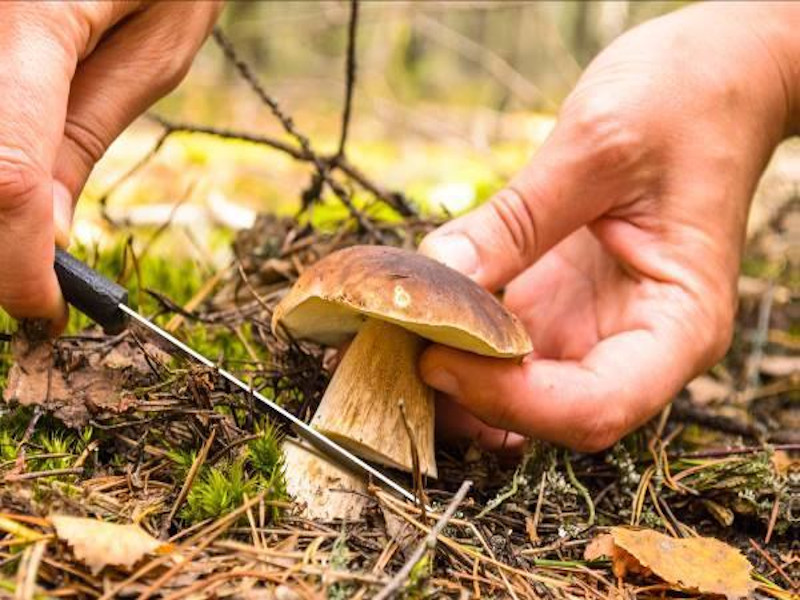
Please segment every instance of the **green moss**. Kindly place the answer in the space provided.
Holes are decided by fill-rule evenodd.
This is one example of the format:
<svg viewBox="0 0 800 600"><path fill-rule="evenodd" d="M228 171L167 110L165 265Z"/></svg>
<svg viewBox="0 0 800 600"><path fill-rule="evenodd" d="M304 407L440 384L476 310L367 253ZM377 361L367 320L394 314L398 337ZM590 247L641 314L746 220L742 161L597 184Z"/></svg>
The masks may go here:
<svg viewBox="0 0 800 600"><path fill-rule="evenodd" d="M229 465L202 469L187 498L186 504L181 514L188 521L195 522L207 519L214 519L229 513L242 504L245 495L252 497L257 493L257 482L246 473L244 461L240 459Z"/></svg>
<svg viewBox="0 0 800 600"><path fill-rule="evenodd" d="M16 456L18 441L11 433L8 429L0 429L0 462L6 462L14 460Z"/></svg>
<svg viewBox="0 0 800 600"><path fill-rule="evenodd" d="M257 426L259 437L249 441L243 454L234 460L217 466L203 465L192 486L181 514L182 518L191 523L220 517L234 510L243 503L245 494L250 498L264 490L266 500L284 500L288 498L284 477L284 458L281 448L281 438L278 431L266 421ZM173 477L176 482L183 482L197 457L197 449L171 449L166 456L171 460ZM279 512L276 508L271 515L273 519L277 519Z"/></svg>
<svg viewBox="0 0 800 600"><path fill-rule="evenodd" d="M766 257L760 256L747 255L742 259L741 266L741 270L742 274L747 276L764 279L772 279L779 275L783 268L782 263L769 261Z"/></svg>
<svg viewBox="0 0 800 600"><path fill-rule="evenodd" d="M289 498L285 478L285 458L281 447L282 437L274 426L265 420L258 428L259 437L249 442L247 448L249 463L259 479L260 488L267 490L267 498L273 500L285 500ZM279 511L273 509L273 520L278 517Z"/></svg>
<svg viewBox="0 0 800 600"><path fill-rule="evenodd" d="M187 344L205 356L213 360L220 360L225 363L251 363L253 359L245 346L235 333L225 327L210 326L199 323L193 323L184 326L181 330L181 337ZM257 362L262 363L267 361L268 356L265 348L253 338L251 325L248 323L241 326L240 331L242 336L251 350L255 353Z"/></svg>
<svg viewBox="0 0 800 600"><path fill-rule="evenodd" d="M169 450L167 454L168 459L173 463L172 468L173 476L176 481L180 481L185 480L189 472L197 457L197 450L187 450L178 448Z"/></svg>
<svg viewBox="0 0 800 600"><path fill-rule="evenodd" d="M347 569L349 561L349 550L347 544L347 536L343 533L337 537L331 549L329 567L335 571L343 571ZM352 597L356 591L352 583L343 581L332 584L326 590L326 597L330 600L342 600Z"/></svg>
<svg viewBox="0 0 800 600"><path fill-rule="evenodd" d="M1 396L6 384L7 377L12 361L9 343L4 341L0 341L0 394ZM0 308L0 333L11 334L16 328L15 321L4 311Z"/></svg>
<svg viewBox="0 0 800 600"><path fill-rule="evenodd" d="M183 305L191 299L203 283L205 276L195 263L187 258L176 258L167 254L151 251L138 265L138 270L126 249L127 240L120 238L114 244L98 252L94 249L79 245L71 248L71 252L103 275L124 285L129 290L129 304L147 315L159 311L161 305L144 290L152 290L169 299L177 305ZM77 311L72 310L67 333L76 333L91 325L91 321Z"/></svg>

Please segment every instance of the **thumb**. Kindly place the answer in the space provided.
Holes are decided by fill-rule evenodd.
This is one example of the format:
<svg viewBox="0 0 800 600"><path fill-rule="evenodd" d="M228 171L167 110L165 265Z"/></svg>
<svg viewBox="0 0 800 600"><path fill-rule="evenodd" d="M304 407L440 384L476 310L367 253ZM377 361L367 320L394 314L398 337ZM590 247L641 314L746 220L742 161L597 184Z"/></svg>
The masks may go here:
<svg viewBox="0 0 800 600"><path fill-rule="evenodd" d="M426 237L420 245L419 251L467 275L490 290L500 289L548 250L577 229L594 221L617 203L627 203L643 193L644 178L639 176L645 153L640 140L624 117L606 108L569 108L533 159L507 186L478 208L446 224Z"/></svg>
<svg viewBox="0 0 800 600"><path fill-rule="evenodd" d="M81 62L72 82L62 141L54 166L54 216L59 240L68 237L74 205L95 164L127 126L157 100L177 86L187 72L195 53L212 27L219 6L210 4L196 10L176 12L176 7L171 3L153 5L125 20L120 29L102 40L90 55ZM176 16L180 16L180 23L176 23Z"/></svg>

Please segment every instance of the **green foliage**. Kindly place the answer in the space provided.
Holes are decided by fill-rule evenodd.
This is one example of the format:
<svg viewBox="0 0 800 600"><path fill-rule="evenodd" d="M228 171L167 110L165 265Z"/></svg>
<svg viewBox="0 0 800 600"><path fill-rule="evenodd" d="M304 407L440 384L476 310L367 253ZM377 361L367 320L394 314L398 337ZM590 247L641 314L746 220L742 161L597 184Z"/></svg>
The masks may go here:
<svg viewBox="0 0 800 600"><path fill-rule="evenodd" d="M0 341L0 394L2 394L6 384L8 372L12 361L10 353L9 343ZM0 309L0 333L12 333L16 329L15 322L6 312Z"/></svg>
<svg viewBox="0 0 800 600"><path fill-rule="evenodd" d="M34 437L33 446L39 448L42 454L62 454L66 456L48 458L39 462L37 466L38 470L48 470L68 468L74 459L74 456L79 453L80 440L74 434L63 431L48 431L44 430L37 433ZM36 454L31 454L31 458L35 458Z"/></svg>
<svg viewBox="0 0 800 600"><path fill-rule="evenodd" d="M238 337L227 328L198 324L185 325L181 331L181 336L189 346L213 360L222 357L226 363L248 363L253 361L245 346ZM253 339L251 325L247 323L241 327L241 333L249 346L261 361L266 362L267 358L265 348Z"/></svg>
<svg viewBox="0 0 800 600"><path fill-rule="evenodd" d="M185 480L189 472L197 457L197 451L193 449L192 450L178 449L171 449L167 451L167 456L173 463L172 471L174 476L177 481Z"/></svg>
<svg viewBox="0 0 800 600"><path fill-rule="evenodd" d="M129 290L130 304L142 312L149 313L155 312L159 307L158 303L143 290L149 289L155 291L180 305L185 304L202 284L203 275L195 263L188 259L176 259L168 253L152 251L135 267L129 251L126 251L127 239L119 237L112 245L100 251L80 245L70 248L73 254L104 275L119 282ZM77 311L71 311L70 321L67 329L67 333L74 333L82 330L91 325L91 321Z"/></svg>
<svg viewBox="0 0 800 600"><path fill-rule="evenodd" d="M258 478L260 487L267 490L267 498L273 500L285 500L289 498L285 478L285 460L281 446L281 437L275 427L265 420L259 428L259 437L249 442L247 451L250 465ZM277 519L279 515L279 509L272 509L272 518Z"/></svg>
<svg viewBox="0 0 800 600"><path fill-rule="evenodd" d="M275 471L283 469L284 465L284 457L280 446L281 442L281 438L279 433L273 425L265 421L259 428L259 436L248 443L248 451L250 462L256 472L269 480L274 475Z"/></svg>
<svg viewBox="0 0 800 600"><path fill-rule="evenodd" d="M425 597L425 589L427 580L431 573L432 569L432 562L429 554L425 553L414 565L409 574L409 579L403 591L403 596L408 599L416 599Z"/></svg>
<svg viewBox="0 0 800 600"><path fill-rule="evenodd" d="M12 436L10 431L6 429L0 429L0 462L6 462L14 460L16 456L17 440Z"/></svg>
<svg viewBox="0 0 800 600"><path fill-rule="evenodd" d="M245 452L233 461L216 466L202 465L188 496L180 517L191 523L224 515L241 505L245 495L251 497L262 491L266 491L265 498L269 500L284 500L288 498L284 476L284 458L281 448L281 438L276 428L265 421L257 427L259 436L247 443ZM173 464L172 469L174 479L178 482L184 481L197 456L196 449L175 448L168 451L167 456ZM276 508L272 513L273 520L280 515Z"/></svg>
<svg viewBox="0 0 800 600"><path fill-rule="evenodd" d="M189 494L182 515L187 520L193 522L209 519L215 519L232 511L242 504L245 495L252 497L257 491L257 482L246 474L244 460L235 460L232 464L202 469Z"/></svg>

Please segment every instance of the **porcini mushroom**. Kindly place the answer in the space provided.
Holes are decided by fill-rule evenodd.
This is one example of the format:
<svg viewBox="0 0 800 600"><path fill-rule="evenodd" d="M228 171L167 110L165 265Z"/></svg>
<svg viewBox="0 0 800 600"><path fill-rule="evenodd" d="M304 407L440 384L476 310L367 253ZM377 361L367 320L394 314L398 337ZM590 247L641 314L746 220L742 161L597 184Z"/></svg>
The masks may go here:
<svg viewBox="0 0 800 600"><path fill-rule="evenodd" d="M331 380L311 424L320 431L366 460L411 472L412 452L399 402L403 401L407 422L415 438L421 472L435 478L437 474L434 452L434 412L433 393L418 376L417 362L426 340L482 355L494 357L520 357L532 351L531 340L521 323L490 293L456 270L415 252L384 246L355 246L335 252L306 269L274 312L272 326L277 335L336 346L355 336Z"/></svg>

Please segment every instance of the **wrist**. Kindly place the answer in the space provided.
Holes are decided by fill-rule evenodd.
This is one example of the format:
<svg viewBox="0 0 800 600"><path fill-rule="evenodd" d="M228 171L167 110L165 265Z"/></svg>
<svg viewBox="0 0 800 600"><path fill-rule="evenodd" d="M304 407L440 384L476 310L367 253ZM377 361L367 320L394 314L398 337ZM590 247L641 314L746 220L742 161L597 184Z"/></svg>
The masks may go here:
<svg viewBox="0 0 800 600"><path fill-rule="evenodd" d="M771 84L765 93L773 93L773 104L776 114L782 114L782 137L800 134L800 36L797 31L800 26L800 4L792 2L736 3L729 7L732 14L751 35L761 50L759 58L759 68L765 72L770 72Z"/></svg>

